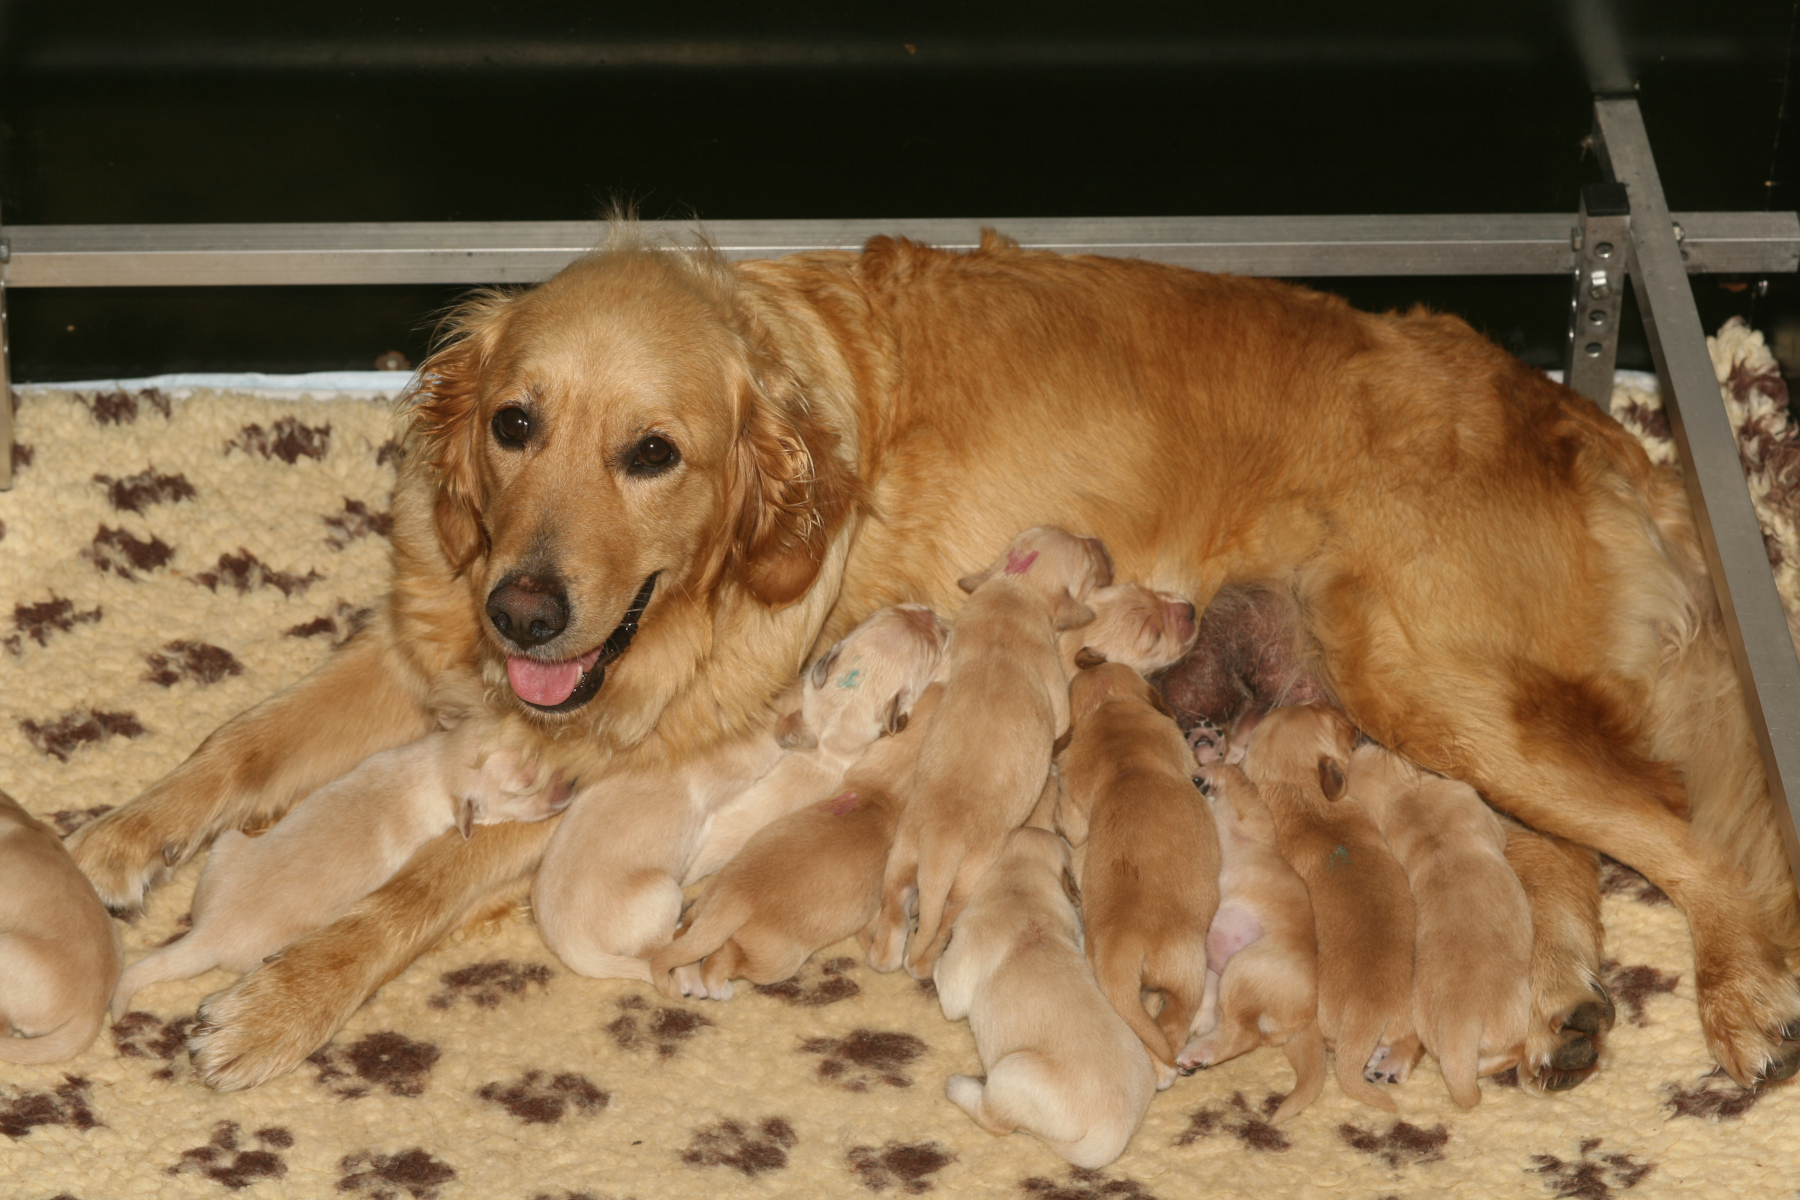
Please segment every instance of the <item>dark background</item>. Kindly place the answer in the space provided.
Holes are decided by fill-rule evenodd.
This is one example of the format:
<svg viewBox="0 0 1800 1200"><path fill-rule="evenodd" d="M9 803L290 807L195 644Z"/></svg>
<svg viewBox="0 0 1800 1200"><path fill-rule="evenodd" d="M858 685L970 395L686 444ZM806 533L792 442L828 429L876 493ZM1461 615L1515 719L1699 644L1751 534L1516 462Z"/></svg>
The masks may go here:
<svg viewBox="0 0 1800 1200"><path fill-rule="evenodd" d="M587 219L621 196L652 218L956 217L1569 211L1599 169L1581 150L1594 90L1637 90L1673 210L1800 207L1800 139L1789 105L1795 0L1516 0L1467 2L1019 3L873 5L821 0L782 4L434 3L13 2L0 5L0 201L6 223ZM11 290L14 379L43 381L193 370L369 368L390 349L419 361L435 315L462 290L422 287ZM1426 302L1459 312L1534 364L1560 364L1568 284L1560 279L1408 279L1323 281L1366 307ZM1800 290L1793 281L1701 278L1695 288L1708 328L1739 312L1769 333L1789 366L1800 365ZM1649 366L1633 317L1619 365Z"/></svg>

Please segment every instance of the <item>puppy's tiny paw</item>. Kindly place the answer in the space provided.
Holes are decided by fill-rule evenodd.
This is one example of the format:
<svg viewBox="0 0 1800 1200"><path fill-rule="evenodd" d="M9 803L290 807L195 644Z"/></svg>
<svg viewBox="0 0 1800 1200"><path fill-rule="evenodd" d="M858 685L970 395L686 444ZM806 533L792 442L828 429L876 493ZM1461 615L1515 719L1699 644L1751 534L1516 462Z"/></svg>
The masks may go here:
<svg viewBox="0 0 1800 1200"><path fill-rule="evenodd" d="M1226 736L1222 728L1207 720L1201 719L1188 732L1187 739L1197 762L1203 765L1220 761L1226 756Z"/></svg>

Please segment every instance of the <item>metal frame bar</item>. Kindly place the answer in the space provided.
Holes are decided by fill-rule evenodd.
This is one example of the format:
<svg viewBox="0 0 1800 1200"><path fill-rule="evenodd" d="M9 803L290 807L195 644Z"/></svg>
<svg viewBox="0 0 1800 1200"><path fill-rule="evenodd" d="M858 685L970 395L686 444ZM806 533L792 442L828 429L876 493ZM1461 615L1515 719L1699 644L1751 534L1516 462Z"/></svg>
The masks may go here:
<svg viewBox="0 0 1800 1200"><path fill-rule="evenodd" d="M1564 382L1609 413L1618 341L1618 326L1630 254L1630 211L1626 187L1617 183L1586 185L1582 190L1577 226L1572 236L1572 245L1578 256L1573 282L1569 337L1565 358Z"/></svg>
<svg viewBox="0 0 1800 1200"><path fill-rule="evenodd" d="M1284 277L1565 274L1578 266L1567 214L1282 217L721 221L702 226L711 243L729 260L825 249L856 250L872 235L896 235L951 248L974 246L983 227L998 228L1027 246L1065 252L1141 257L1209 271ZM538 282L592 249L604 232L599 222L15 226L0 229L11 250L3 278L12 287L77 287L312 284L473 284ZM1800 271L1800 219L1795 213L1679 213L1687 238L1686 269L1691 273L1778 273ZM692 238L691 224L644 221L646 236L681 243Z"/></svg>
<svg viewBox="0 0 1800 1200"><path fill-rule="evenodd" d="M1632 278L1662 389L1663 402L1684 467L1684 481L1725 623L1731 652L1745 695L1792 870L1800 880L1800 795L1788 785L1800 783L1800 669L1740 461L1738 443L1725 410L1684 264L1683 226L1668 210L1639 107L1634 97L1596 101L1595 142L1607 173L1628 188L1631 208Z"/></svg>

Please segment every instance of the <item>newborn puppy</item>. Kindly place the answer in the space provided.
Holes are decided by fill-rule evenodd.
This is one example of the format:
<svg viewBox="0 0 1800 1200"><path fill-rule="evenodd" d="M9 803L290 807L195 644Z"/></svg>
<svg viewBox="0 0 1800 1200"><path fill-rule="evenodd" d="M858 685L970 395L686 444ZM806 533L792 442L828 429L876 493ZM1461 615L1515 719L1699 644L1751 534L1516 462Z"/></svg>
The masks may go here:
<svg viewBox="0 0 1800 1200"><path fill-rule="evenodd" d="M0 1061L18 1064L45 1064L73 1057L87 1047L101 1027L108 999L120 974L120 951L115 928L90 883L74 863L54 831L31 816L9 796L0 791Z"/></svg>
<svg viewBox="0 0 1800 1200"><path fill-rule="evenodd" d="M1260 1046L1282 1046L1297 1074L1294 1088L1269 1120L1276 1126L1299 1112L1319 1096L1325 1080L1325 1045L1317 1023L1317 947L1312 906L1305 882L1279 853L1273 820L1256 786L1235 766L1215 764L1201 767L1198 779L1214 814L1221 849L1220 902L1206 940L1206 997L1192 1027L1196 1037L1182 1048L1175 1061L1184 1072L1216 1065Z"/></svg>
<svg viewBox="0 0 1800 1200"><path fill-rule="evenodd" d="M1146 676L1179 660L1193 647L1199 631L1193 605L1172 593L1155 591L1136 583L1128 582L1093 589L1085 601L1095 615L1091 623L1062 633L1058 639L1065 672L1072 677L1076 671L1103 662L1121 663Z"/></svg>
<svg viewBox="0 0 1800 1200"><path fill-rule="evenodd" d="M311 793L268 832L253 838L237 830L222 833L211 848L192 903L193 927L183 937L135 962L120 979L111 1004L115 1019L125 1014L135 991L150 984L188 978L217 967L246 972L298 937L329 924L386 881L427 841L455 827L467 838L473 824L541 820L561 811L571 795L567 782L510 749L484 745L496 731L489 723L472 721L367 758L349 773Z"/></svg>
<svg viewBox="0 0 1800 1200"><path fill-rule="evenodd" d="M759 828L835 790L846 768L878 737L901 728L912 703L938 667L948 634L930 609L915 604L878 609L810 666L771 736L766 728L729 738L694 757L605 777L576 801L551 844L533 883L532 905L545 941L570 969L587 977L650 979L649 957L675 937L684 886L721 868Z"/></svg>
<svg viewBox="0 0 1800 1200"><path fill-rule="evenodd" d="M1342 715L1330 709L1302 705L1274 710L1252 728L1245 743L1244 772L1256 785L1271 814L1282 855L1304 879L1311 897L1318 943L1318 1019L1321 1032L1336 1051L1335 1073L1345 1094L1391 1112L1398 1110L1392 1098L1370 1084L1373 1079L1403 1082L1422 1050L1411 1018L1415 916L1404 871L1387 848L1366 809L1347 790L1347 766L1358 735Z"/></svg>
<svg viewBox="0 0 1800 1200"><path fill-rule="evenodd" d="M723 869L695 907L685 932L651 959L651 977L665 994L730 999L734 977L765 985L792 977L813 952L855 934L864 934L878 912L881 898L881 874L911 782L918 750L943 687L933 683L920 695L903 730L872 744L845 774L838 793L779 819L755 834ZM698 971L684 969L705 959Z"/></svg>
<svg viewBox="0 0 1800 1200"><path fill-rule="evenodd" d="M1519 1062L1530 1002L1531 913L1523 887L1505 855L1507 836L1497 817L1469 785L1424 771L1382 747L1366 743L1353 752L1349 772L1349 793L1368 810L1407 875L1416 913L1412 1019L1425 1049L1438 1058L1449 1094L1460 1107L1472 1107L1481 1101L1477 1077L1495 1073Z"/></svg>
<svg viewBox="0 0 1800 1200"><path fill-rule="evenodd" d="M1001 1136L1023 1128L1077 1167L1099 1169L1116 1159L1140 1124L1156 1089L1151 1063L1138 1038L1097 988L1083 954L1078 902L1065 843L1049 830L1028 826L1012 831L954 924L954 935L936 965L936 987L946 1018L968 1018L986 1074L985 1081L962 1075L949 1076L945 1094L988 1132Z"/></svg>
<svg viewBox="0 0 1800 1200"><path fill-rule="evenodd" d="M1025 821L1044 789L1054 742L1068 724L1068 686L1056 635L1093 620L1084 597L1111 581L1112 564L1102 544L1050 527L1036 527L1016 537L999 561L981 574L964 578L959 585L971 594L959 614L941 675L946 685L938 716L920 751L914 795L903 814L885 876L883 904L870 954L871 964L885 971L899 965L905 943L907 898L916 892L918 924L906 966L916 978L929 978L956 914L1010 831Z"/></svg>
<svg viewBox="0 0 1800 1200"><path fill-rule="evenodd" d="M1184 1041L1207 988L1207 933L1219 903L1220 844L1211 815L1193 782L1196 766L1186 741L1155 690L1135 670L1116 662L1081 670L1070 686L1071 729L1058 765L1063 787L1055 825L1072 846L1086 846L1082 876L1086 954L1101 990L1143 1042L1157 1069L1159 1088L1175 1079L1175 1051ZM1154 1020L1145 1008L1143 991L1160 992L1164 1004Z"/></svg>

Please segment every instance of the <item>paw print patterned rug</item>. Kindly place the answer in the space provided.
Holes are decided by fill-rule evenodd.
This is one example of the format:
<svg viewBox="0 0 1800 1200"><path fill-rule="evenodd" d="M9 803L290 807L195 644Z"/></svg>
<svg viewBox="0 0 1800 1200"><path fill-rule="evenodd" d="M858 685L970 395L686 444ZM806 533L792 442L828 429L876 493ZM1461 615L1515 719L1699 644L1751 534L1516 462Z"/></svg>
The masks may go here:
<svg viewBox="0 0 1800 1200"><path fill-rule="evenodd" d="M1544 1099L1491 1079L1476 1110L1455 1109L1430 1061L1397 1095L1399 1118L1348 1101L1335 1087L1280 1130L1265 1120L1292 1080L1284 1057L1267 1049L1186 1079L1158 1096L1128 1152L1104 1172L1074 1170L1029 1137L991 1138L942 1097L945 1076L981 1070L967 1026L944 1021L928 986L867 969L851 942L818 955L796 979L720 1002L671 1002L638 983L583 980L560 966L522 913L446 941L386 986L299 1069L249 1093L217 1094L196 1082L182 1044L200 998L230 981L224 972L151 988L80 1057L51 1067L0 1066L0 1194L22 1200L337 1196L358 1200L535 1200L948 1195L1046 1200L1224 1197L1793 1197L1800 1193L1800 1088L1745 1092L1712 1070L1698 1031L1686 923L1635 873L1606 867L1607 980L1620 1011L1598 1075L1575 1091ZM0 496L0 787L66 834L176 766L215 725L307 672L354 630L385 584L389 499L398 444L388 405L355 399L282 401L242 393L62 392L28 389L17 408L16 488ZM1790 592L1800 561L1794 533L1800 453L1777 372L1758 335L1730 326L1714 342L1720 377L1739 423L1770 543ZM146 917L122 930L131 957L179 933L201 865L194 861L154 894ZM1621 389L1619 415L1653 443L1667 436L1652 395Z"/></svg>

